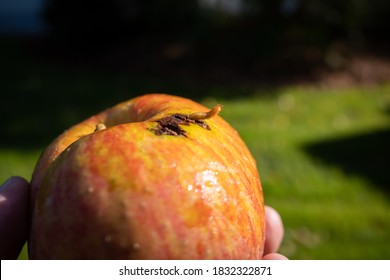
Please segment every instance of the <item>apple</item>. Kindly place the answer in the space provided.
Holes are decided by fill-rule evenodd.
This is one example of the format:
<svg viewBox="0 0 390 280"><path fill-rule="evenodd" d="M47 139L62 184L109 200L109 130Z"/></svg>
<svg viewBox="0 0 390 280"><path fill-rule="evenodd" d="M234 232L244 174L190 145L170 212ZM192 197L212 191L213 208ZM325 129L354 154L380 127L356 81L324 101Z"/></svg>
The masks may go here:
<svg viewBox="0 0 390 280"><path fill-rule="evenodd" d="M166 94L147 94L119 104L85 120L66 131L51 143L42 154L34 170L31 183L33 210L29 243L29 258L34 259L260 259L263 254L265 231L264 205L262 189L255 161L247 147L236 131L218 115L221 108L220 104L210 110L191 100Z"/></svg>

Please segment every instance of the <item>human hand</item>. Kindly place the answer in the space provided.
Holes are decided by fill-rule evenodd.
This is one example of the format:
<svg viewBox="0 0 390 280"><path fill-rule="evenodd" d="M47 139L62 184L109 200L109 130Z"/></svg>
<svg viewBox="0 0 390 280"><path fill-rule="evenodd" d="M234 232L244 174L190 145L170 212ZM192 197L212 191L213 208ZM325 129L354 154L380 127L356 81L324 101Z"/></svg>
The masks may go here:
<svg viewBox="0 0 390 280"><path fill-rule="evenodd" d="M0 259L16 259L20 253L27 239L29 230L29 184L24 178L14 176L10 178L0 186Z"/></svg>
<svg viewBox="0 0 390 280"><path fill-rule="evenodd" d="M263 260L287 260L287 257L275 252L277 252L283 239L284 233L284 229L283 225L282 220L279 214L276 210L269 206L265 206L266 223L266 227L265 242Z"/></svg>
<svg viewBox="0 0 390 280"><path fill-rule="evenodd" d="M29 185L27 181L20 177L11 177L1 185L0 190L0 242L0 259L16 259L20 252L28 237L29 231ZM276 253L282 241L284 233L282 221L280 215L272 208L266 205L265 209L266 219L266 236L263 260L284 260L288 258L280 254Z"/></svg>

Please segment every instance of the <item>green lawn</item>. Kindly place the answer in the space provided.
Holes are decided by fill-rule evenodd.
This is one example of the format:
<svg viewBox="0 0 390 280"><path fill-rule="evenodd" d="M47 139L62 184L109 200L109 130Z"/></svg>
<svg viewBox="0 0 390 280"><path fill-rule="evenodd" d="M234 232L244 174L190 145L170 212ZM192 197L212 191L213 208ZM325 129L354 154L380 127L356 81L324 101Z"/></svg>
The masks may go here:
<svg viewBox="0 0 390 280"><path fill-rule="evenodd" d="M278 209L283 218L286 232L281 252L293 259L390 259L390 178L388 174L390 154L390 84L367 88L329 90L294 86L269 90L253 88L186 84L186 81L148 79L121 74L99 72L82 68L62 67L42 61L20 49L14 42L2 41L1 49L9 54L1 70L4 93L1 111L4 128L0 142L0 182L15 174L30 178L35 163L44 146L56 135L72 124L104 108L140 93L158 91L189 96L209 106L217 102L225 104L221 115L237 129L257 160L263 186L266 203ZM26 258L25 250L21 257Z"/></svg>
<svg viewBox="0 0 390 280"><path fill-rule="evenodd" d="M345 90L336 91L295 88L282 89L267 97L260 96L225 102L224 115L241 134L256 158L262 179L266 202L280 211L286 227L286 235L281 252L294 259L390 259L390 180L388 174L390 163L390 131L388 110L390 105L390 86L383 86L378 88Z"/></svg>

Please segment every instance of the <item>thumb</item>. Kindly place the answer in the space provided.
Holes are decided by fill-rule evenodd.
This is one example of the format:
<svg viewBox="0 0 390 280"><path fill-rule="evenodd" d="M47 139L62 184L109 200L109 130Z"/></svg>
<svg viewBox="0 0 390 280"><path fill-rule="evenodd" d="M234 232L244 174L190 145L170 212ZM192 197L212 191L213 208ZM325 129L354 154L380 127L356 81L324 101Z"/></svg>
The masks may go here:
<svg viewBox="0 0 390 280"><path fill-rule="evenodd" d="M0 259L16 259L28 237L29 220L29 216L28 212L29 208L29 185L27 181L20 177L11 177L0 186Z"/></svg>

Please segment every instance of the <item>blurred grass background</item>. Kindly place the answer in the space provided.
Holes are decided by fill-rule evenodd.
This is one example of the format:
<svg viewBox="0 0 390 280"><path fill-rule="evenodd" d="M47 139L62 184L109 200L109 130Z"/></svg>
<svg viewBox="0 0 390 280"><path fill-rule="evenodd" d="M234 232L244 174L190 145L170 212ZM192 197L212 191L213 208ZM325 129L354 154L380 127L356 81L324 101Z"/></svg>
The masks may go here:
<svg viewBox="0 0 390 280"><path fill-rule="evenodd" d="M285 237L280 252L293 259L390 259L390 120L390 63L379 10L386 10L388 3L380 0L377 7L370 6L367 1L313 1L233 1L229 3L247 3L252 10L226 5L227 1L189 1L182 5L180 1L152 1L148 5L137 0L124 4L131 15L127 22L121 18L111 21L118 14L101 2L51 0L43 13L47 26L36 31L14 30L0 21L0 51L1 55L0 78L2 132L0 140L0 182L12 175L19 175L29 179L41 151L57 135L70 126L112 105L143 93L164 92L191 98L211 107L217 103L225 104L221 115L236 128L256 158L262 181L266 203L276 208L282 216L285 226ZM201 3L203 7L201 21L195 17ZM369 16L357 9L363 6L373 13ZM303 27L305 23L317 22L315 26ZM27 258L26 247L19 258ZM263 8L259 8L256 3L263 3ZM357 8L350 12L351 5Z"/></svg>

